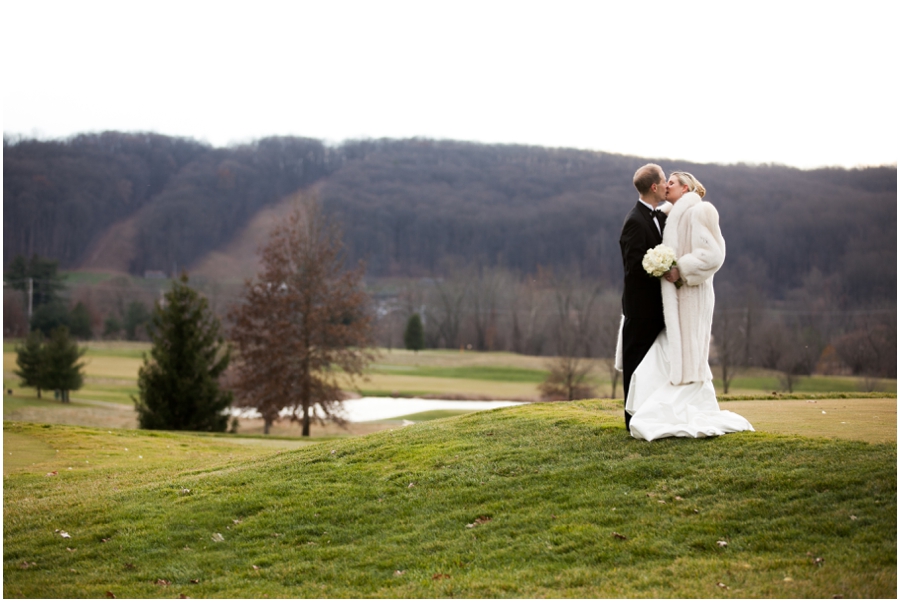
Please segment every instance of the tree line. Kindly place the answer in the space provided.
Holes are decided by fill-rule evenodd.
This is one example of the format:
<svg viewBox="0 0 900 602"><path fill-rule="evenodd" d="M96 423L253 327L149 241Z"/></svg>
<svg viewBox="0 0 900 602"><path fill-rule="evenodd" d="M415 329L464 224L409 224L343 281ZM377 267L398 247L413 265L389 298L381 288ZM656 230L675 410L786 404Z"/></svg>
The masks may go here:
<svg viewBox="0 0 900 602"><path fill-rule="evenodd" d="M416 348L406 341L413 316L421 323L421 347L485 351L504 351L569 359L568 373L581 369L571 358L603 359L614 389L618 375L612 365L621 312L620 289L580 275L576 270L558 271L541 269L524 277L500 268L480 268L475 264L451 270L444 279L425 278L373 289L379 346ZM847 311L829 292L827 278L815 272L782 300L767 298L748 281L738 285L717 279L711 364L727 390L736 373L751 366L780 372L784 390L791 390L798 377L814 374L839 374L878 378L896 378L896 307L884 306ZM878 386L875 379L866 386Z"/></svg>

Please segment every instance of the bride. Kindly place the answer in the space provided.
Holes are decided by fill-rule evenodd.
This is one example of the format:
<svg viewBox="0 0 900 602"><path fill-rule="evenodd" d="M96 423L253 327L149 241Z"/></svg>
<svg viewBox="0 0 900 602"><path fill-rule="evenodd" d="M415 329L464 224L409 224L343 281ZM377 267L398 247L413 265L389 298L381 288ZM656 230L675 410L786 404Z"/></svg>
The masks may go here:
<svg viewBox="0 0 900 602"><path fill-rule="evenodd" d="M718 213L712 204L703 200L706 190L695 177L686 172L672 172L666 186L666 199L669 203L661 209L668 214L662 242L675 251L677 262L661 283L666 326L633 374L625 407L632 416L629 429L633 437L650 441L664 437L704 437L754 429L748 421L736 413L719 410L708 360L714 302L713 275L724 263L725 245L719 227ZM680 279L680 288L675 284Z"/></svg>

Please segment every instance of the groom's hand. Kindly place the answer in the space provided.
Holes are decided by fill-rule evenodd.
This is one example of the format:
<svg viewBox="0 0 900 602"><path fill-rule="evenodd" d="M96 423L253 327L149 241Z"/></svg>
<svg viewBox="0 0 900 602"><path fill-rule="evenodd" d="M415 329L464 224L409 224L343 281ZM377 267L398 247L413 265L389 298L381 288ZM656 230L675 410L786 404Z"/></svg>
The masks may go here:
<svg viewBox="0 0 900 602"><path fill-rule="evenodd" d="M679 271L677 267L674 267L664 274L665 279L671 283L675 283L680 277Z"/></svg>

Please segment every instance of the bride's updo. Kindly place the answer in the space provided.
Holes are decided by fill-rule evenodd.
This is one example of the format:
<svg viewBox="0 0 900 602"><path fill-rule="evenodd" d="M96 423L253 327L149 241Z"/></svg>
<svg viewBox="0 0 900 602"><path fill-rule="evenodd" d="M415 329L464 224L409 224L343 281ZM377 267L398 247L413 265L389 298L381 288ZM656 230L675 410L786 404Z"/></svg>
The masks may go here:
<svg viewBox="0 0 900 602"><path fill-rule="evenodd" d="M702 198L705 196L706 190L704 186L690 173L681 171L676 171L671 173L671 175L677 178L682 185L687 185L690 192L694 192Z"/></svg>

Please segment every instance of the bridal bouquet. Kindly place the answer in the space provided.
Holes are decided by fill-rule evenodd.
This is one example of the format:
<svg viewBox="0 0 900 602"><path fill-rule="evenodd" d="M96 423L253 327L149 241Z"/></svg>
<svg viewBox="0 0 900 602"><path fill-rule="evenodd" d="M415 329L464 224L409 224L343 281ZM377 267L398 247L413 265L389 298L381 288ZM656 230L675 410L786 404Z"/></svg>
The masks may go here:
<svg viewBox="0 0 900 602"><path fill-rule="evenodd" d="M649 275L660 278L672 268L677 265L675 253L673 249L663 244L657 246L648 250L642 261L642 266ZM680 288L684 284L680 278L675 282L676 288Z"/></svg>

